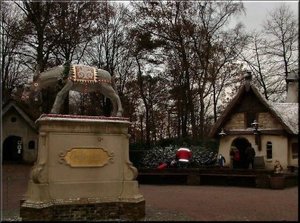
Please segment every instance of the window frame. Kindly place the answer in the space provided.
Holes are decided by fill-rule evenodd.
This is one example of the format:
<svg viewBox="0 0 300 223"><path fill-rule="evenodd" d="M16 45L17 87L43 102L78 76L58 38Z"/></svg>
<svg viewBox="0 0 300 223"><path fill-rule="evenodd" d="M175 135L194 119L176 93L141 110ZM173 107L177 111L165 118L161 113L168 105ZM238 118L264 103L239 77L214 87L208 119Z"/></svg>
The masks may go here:
<svg viewBox="0 0 300 223"><path fill-rule="evenodd" d="M273 158L273 143L271 141L267 141L266 146L266 159L268 160L272 160ZM272 156L269 156L270 155Z"/></svg>
<svg viewBox="0 0 300 223"><path fill-rule="evenodd" d="M254 121L254 120L258 121L258 116L257 112L245 112L245 126L246 130L248 128L253 128L253 126L251 125Z"/></svg>
<svg viewBox="0 0 300 223"><path fill-rule="evenodd" d="M299 152L298 149L298 142L292 142L291 145L291 158L294 159L298 159ZM295 155L296 153L296 157L294 157ZM295 151L297 152L294 152Z"/></svg>

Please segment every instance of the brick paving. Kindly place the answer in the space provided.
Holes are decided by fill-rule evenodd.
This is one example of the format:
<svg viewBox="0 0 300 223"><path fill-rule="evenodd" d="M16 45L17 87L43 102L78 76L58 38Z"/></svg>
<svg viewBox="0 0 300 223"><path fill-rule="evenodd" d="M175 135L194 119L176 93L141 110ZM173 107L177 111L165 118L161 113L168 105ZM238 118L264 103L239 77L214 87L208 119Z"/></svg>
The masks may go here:
<svg viewBox="0 0 300 223"><path fill-rule="evenodd" d="M146 201L146 217L142 221L187 221L191 220L202 221L298 221L298 187L286 188L283 190L278 190L238 187L208 186L164 185L148 185L140 184L140 192L143 194ZM1 220L12 221L22 220L19 217L19 206L27 187L27 183L31 167L30 165L3 165L2 167Z"/></svg>

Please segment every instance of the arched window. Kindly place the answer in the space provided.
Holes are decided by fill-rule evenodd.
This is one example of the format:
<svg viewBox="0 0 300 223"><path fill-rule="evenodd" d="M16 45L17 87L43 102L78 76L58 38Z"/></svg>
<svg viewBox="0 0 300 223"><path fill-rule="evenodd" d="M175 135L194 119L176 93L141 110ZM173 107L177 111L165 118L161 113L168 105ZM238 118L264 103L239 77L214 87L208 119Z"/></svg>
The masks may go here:
<svg viewBox="0 0 300 223"><path fill-rule="evenodd" d="M28 149L35 149L35 141L31 140L32 141L29 141L28 145Z"/></svg>
<svg viewBox="0 0 300 223"><path fill-rule="evenodd" d="M269 159L272 159L272 142L268 141L266 145L266 149L267 157L265 158Z"/></svg>

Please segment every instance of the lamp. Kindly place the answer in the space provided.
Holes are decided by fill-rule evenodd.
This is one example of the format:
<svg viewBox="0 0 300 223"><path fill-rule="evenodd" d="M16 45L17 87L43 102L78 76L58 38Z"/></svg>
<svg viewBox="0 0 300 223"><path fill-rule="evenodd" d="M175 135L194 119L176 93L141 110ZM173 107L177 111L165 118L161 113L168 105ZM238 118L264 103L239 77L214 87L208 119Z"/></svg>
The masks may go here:
<svg viewBox="0 0 300 223"><path fill-rule="evenodd" d="M251 127L252 125L253 129L254 134L258 134L259 133L258 128L259 124L255 119L252 124L251 122Z"/></svg>
<svg viewBox="0 0 300 223"><path fill-rule="evenodd" d="M251 126L253 127L253 132L255 136L255 142L257 146L258 144L258 150L261 151L261 146L260 131L258 129L259 124L255 119L252 124L251 122Z"/></svg>
<svg viewBox="0 0 300 223"><path fill-rule="evenodd" d="M226 135L226 134L223 128L222 128L220 133L218 134L222 137Z"/></svg>

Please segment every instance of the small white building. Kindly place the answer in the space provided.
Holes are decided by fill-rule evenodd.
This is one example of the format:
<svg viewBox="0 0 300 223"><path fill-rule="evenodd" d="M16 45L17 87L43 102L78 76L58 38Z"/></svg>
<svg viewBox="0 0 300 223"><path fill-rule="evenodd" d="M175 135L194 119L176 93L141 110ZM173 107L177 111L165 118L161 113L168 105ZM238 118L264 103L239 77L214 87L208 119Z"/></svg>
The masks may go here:
<svg viewBox="0 0 300 223"><path fill-rule="evenodd" d="M31 163L35 161L37 156L38 138L38 133L37 128L33 120L19 107L15 101L10 101L3 105L2 112L2 135L1 139L2 151L2 159L3 163Z"/></svg>
<svg viewBox="0 0 300 223"><path fill-rule="evenodd" d="M273 169L275 161L278 160L285 170L290 166L294 166L298 167L298 138L299 128L298 124L299 108L298 93L299 95L298 78L298 73L293 73L287 78L288 86L288 91L286 103L273 103L267 100L261 95L256 87L251 84L251 75L246 76L244 84L240 88L236 95L228 105L213 127L210 133L211 138L220 138L219 153L225 157L226 161L230 160L230 151L231 147L236 147L240 153L240 163L246 162L245 151L246 147L250 142L256 153L255 161L256 167L269 169ZM229 166L229 162L225 163Z"/></svg>

